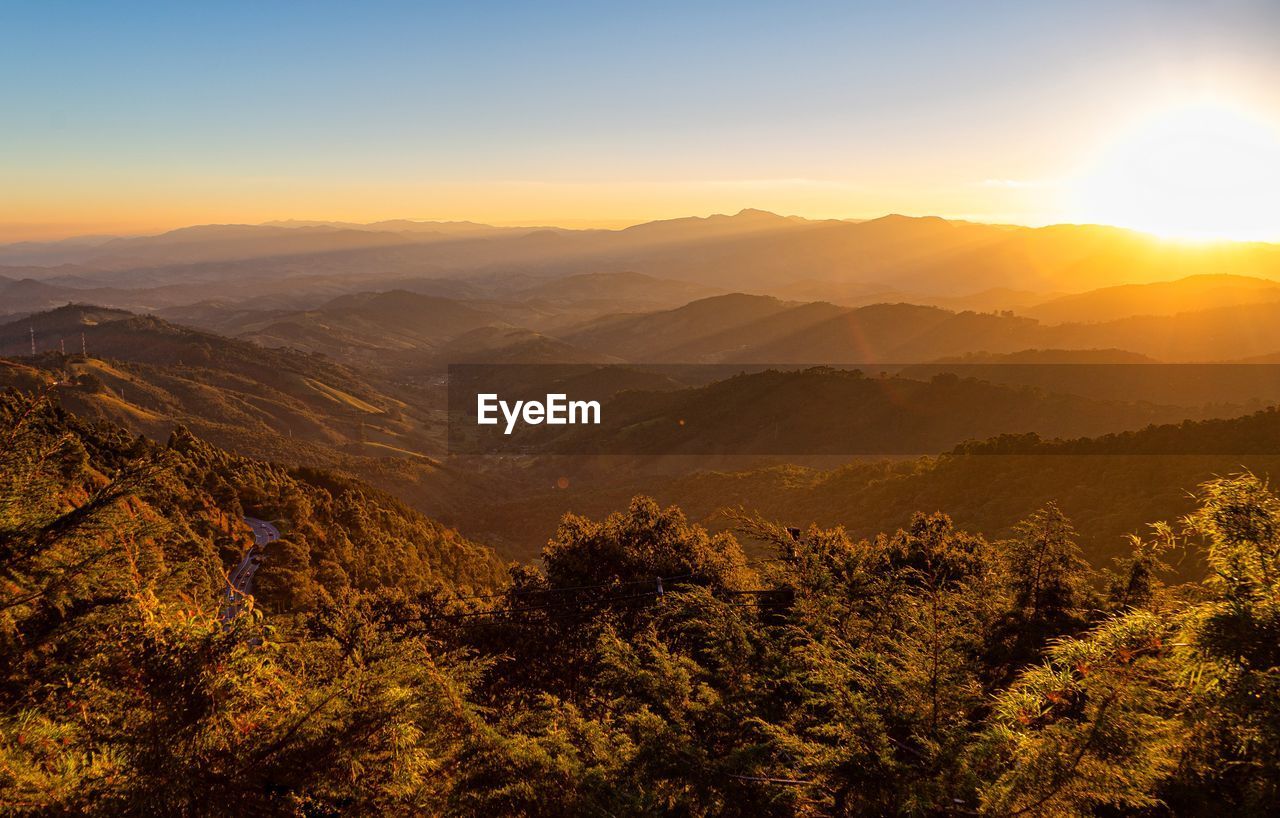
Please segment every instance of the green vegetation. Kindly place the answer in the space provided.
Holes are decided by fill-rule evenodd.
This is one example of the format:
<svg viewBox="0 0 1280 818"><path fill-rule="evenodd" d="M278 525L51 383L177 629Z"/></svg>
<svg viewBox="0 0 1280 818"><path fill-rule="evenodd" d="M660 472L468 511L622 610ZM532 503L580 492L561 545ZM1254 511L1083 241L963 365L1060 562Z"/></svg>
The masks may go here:
<svg viewBox="0 0 1280 818"><path fill-rule="evenodd" d="M568 515L534 566L514 568L505 584L487 552L346 477L274 466L232 455L179 430L165 447L75 419L38 398L10 393L3 398L0 459L0 810L13 815L583 815L789 816L946 815L1040 816L1273 814L1280 805L1280 649L1280 499L1249 473L1206 482L1183 520L1155 527L1106 572L1090 568L1061 509L1045 504L998 542L964 530L942 513L916 513L899 529L859 539L838 528L785 529L754 515L738 515L735 534L712 534L645 497L599 521ZM219 615L227 568L248 544L242 513L282 520L285 537L268 549L259 576L263 605L223 622ZM1202 582L1165 586L1166 561L1178 548L1199 551L1210 570ZM749 559L738 538L766 547L769 557Z"/></svg>
<svg viewBox="0 0 1280 818"><path fill-rule="evenodd" d="M1016 524L1052 498L1075 523L1078 543L1093 566L1104 567L1128 552L1128 534L1143 530L1149 521L1177 518L1195 507L1188 489L1215 477L1247 469L1259 474L1280 474L1280 457L1273 455L1217 454L1148 455L1056 452L1048 447L1001 454L954 453L933 457L855 462L824 469L787 463L768 465L730 463L720 468L690 466L686 472L623 470L633 459L605 458L574 465L566 488L555 488L555 463L538 474L550 476L518 493L468 509L465 520L451 520L469 533L517 559L535 559L546 531L553 529L563 509L599 516L626 503L635 494L651 495L661 503L679 505L691 519L713 530L725 530L733 524L721 510L738 506L790 525L842 526L854 537L869 537L897 526L917 509L947 509L958 525L998 538L1010 537ZM1203 561L1196 552L1180 553L1175 561L1178 575L1191 579L1203 574Z"/></svg>
<svg viewBox="0 0 1280 818"><path fill-rule="evenodd" d="M739 374L693 389L620 392L604 403L603 425L560 429L527 426L511 438L492 431L499 452L526 445L532 450L559 453L658 454L781 453L796 457L810 454L925 453L946 451L965 441L1014 432L1037 432L1050 438L1088 436L1182 420L1190 414L1186 408L1131 401L1102 401L1028 387L1007 386L945 372L922 379L869 375L859 370L814 367L796 371L771 370ZM509 395L482 379L483 391Z"/></svg>

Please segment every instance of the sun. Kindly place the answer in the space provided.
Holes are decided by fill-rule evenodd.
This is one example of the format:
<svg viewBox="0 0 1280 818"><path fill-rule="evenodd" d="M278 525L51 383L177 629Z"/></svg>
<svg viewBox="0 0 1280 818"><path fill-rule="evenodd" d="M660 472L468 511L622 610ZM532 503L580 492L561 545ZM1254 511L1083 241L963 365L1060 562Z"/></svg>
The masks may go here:
<svg viewBox="0 0 1280 818"><path fill-rule="evenodd" d="M1168 238L1196 240L1280 240L1280 129L1256 115L1222 103L1198 103L1164 111L1144 121L1109 144L1077 177L1077 211L1088 221L1137 229Z"/></svg>

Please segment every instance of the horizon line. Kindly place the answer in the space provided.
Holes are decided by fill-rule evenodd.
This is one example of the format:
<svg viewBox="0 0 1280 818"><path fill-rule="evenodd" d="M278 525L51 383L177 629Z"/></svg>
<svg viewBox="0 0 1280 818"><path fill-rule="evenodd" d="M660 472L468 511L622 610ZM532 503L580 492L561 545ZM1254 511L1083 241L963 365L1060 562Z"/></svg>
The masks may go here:
<svg viewBox="0 0 1280 818"><path fill-rule="evenodd" d="M403 222L419 225L464 225L482 228L537 231L552 230L577 233L598 232L620 232L645 225L688 220L706 221L717 218L737 218L747 215L771 216L783 220L816 224L831 223L860 224L897 218L918 221L932 220L1014 230L1040 230L1069 227L1073 228L1114 230L1162 243L1186 246L1280 244L1280 239L1247 239L1223 237L1190 238L1164 235L1136 228L1099 222L1049 221L1037 223L998 220L986 221L970 217L953 217L929 213L916 215L894 211L871 217L817 217L781 213L763 208L743 207L735 213L720 212L639 220L608 220L608 224L574 226L574 222L591 222L584 218L557 219L555 224L504 220L484 221L462 218L440 218L397 217L360 221L351 219L286 217L259 221L215 221L184 224L166 228L157 227L131 231L107 232L97 231L71 232L43 237L0 241L0 248L22 245L46 245L78 240L90 241L97 240L104 244L119 239L155 238L184 230L213 227L276 227L284 229L301 229L327 227L371 228L384 224ZM37 223L0 223L0 233L7 227L37 227ZM371 230L367 232L400 232L391 229L383 231Z"/></svg>

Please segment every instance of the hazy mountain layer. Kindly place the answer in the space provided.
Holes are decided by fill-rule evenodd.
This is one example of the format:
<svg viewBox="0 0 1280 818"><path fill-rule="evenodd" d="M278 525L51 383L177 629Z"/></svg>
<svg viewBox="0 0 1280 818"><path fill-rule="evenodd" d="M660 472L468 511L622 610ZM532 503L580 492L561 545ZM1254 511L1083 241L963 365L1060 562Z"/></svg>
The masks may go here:
<svg viewBox="0 0 1280 818"><path fill-rule="evenodd" d="M434 278L516 273L545 276L628 271L720 288L771 292L802 284L808 297L844 300L852 287L933 297L963 297L988 291L1075 292L1121 284L1151 282L1204 274L1223 274L1280 277L1280 247L1264 244L1228 243L1200 246L1163 242L1131 231L1084 225L1027 228L894 216L860 222L803 220L754 210L735 215L653 222L621 230L506 229L388 230L383 226L310 225L296 227L215 225L187 228L158 236L85 243L20 244L0 248L0 264L50 266L73 263L99 271L86 275L100 285L131 288L184 283L266 282L270 280L362 276Z"/></svg>

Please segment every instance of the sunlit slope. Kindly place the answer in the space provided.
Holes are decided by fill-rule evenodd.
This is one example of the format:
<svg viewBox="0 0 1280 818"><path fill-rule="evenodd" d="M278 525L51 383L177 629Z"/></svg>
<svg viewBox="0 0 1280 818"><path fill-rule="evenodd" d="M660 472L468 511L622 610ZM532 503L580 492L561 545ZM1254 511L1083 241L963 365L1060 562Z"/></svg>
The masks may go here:
<svg viewBox="0 0 1280 818"><path fill-rule="evenodd" d="M213 611L226 591L225 571L239 561L253 539L241 521L245 514L276 521L284 538L270 546L255 580L260 607L304 609L353 586L365 589L392 586L404 591L435 589L461 594L491 589L505 582L504 563L490 550L359 481L318 468L295 469L226 451L184 429L155 443L137 439L132 426L90 422L78 412L70 413L32 392L0 392L0 428L15 430L14 419L23 418L46 447L37 451L55 450L54 440L80 457L68 457L56 480L44 488L71 506L85 503L87 489L100 488L130 463L153 462L152 476L126 495L130 516L155 523L170 536L159 540L174 547L166 561L186 573L188 603ZM31 433L17 438L31 443Z"/></svg>
<svg viewBox="0 0 1280 818"><path fill-rule="evenodd" d="M462 301L401 290L382 292L362 292L335 298L316 309L285 314L241 329L238 336L264 346L293 348L321 354L374 371L418 372L450 362L497 360L515 362L604 360L599 356L541 333L508 323L507 317L528 318L529 309L504 317L498 309L467 304Z"/></svg>
<svg viewBox="0 0 1280 818"><path fill-rule="evenodd" d="M290 462L330 462L340 450L359 454L363 443L380 442L417 452L432 447L415 408L378 390L353 372L321 358L287 350L264 349L247 342L194 331L151 318L89 308L68 307L0 328L0 348L11 356L21 354L22 338L33 326L43 338L59 333L67 337L68 354L42 353L36 359L10 358L28 370L39 370L46 379L62 381L55 391L61 403L79 414L117 422L160 441L179 423L226 447ZM6 384L23 385L22 371L12 366L0 370Z"/></svg>
<svg viewBox="0 0 1280 818"><path fill-rule="evenodd" d="M1204 274L1172 281L1143 284L1127 284L1062 297L1037 305L1019 309L1019 313L1049 323L1098 323L1132 316L1169 315L1221 307L1280 302L1280 282L1247 276Z"/></svg>
<svg viewBox="0 0 1280 818"><path fill-rule="evenodd" d="M1032 349L1085 350L1120 350L1168 362L1237 360L1280 352L1280 300L1200 309L1169 315L1136 315L1104 321L1054 324L1015 314L948 310L911 304L878 304L846 309L823 303L804 305L739 294L706 299L676 310L604 319L562 334L565 341L635 362L723 362L807 364L826 363L911 363L973 353L1007 354Z"/></svg>

